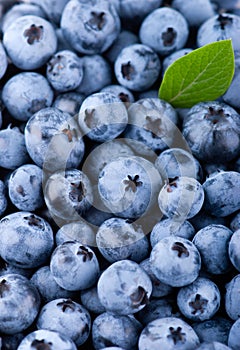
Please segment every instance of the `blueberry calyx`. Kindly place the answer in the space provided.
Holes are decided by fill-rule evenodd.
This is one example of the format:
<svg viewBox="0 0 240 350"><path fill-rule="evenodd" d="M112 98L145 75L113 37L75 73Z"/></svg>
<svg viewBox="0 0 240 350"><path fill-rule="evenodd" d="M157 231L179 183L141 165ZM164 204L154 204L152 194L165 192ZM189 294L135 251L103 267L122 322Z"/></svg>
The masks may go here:
<svg viewBox="0 0 240 350"><path fill-rule="evenodd" d="M168 178L168 180L166 182L167 188L167 192L169 193L173 191L173 188L177 188L177 185L176 180L178 180L178 177L173 177L175 178Z"/></svg>
<svg viewBox="0 0 240 350"><path fill-rule="evenodd" d="M129 80L129 82L132 78L132 74L133 75L135 71L133 66L132 66L130 61L129 60L126 64L122 64L121 67L121 73L124 79Z"/></svg>
<svg viewBox="0 0 240 350"><path fill-rule="evenodd" d="M221 30L224 30L227 25L231 25L233 21L234 20L230 17L225 15L225 16L221 14L220 13L217 19L217 20L219 23Z"/></svg>
<svg viewBox="0 0 240 350"><path fill-rule="evenodd" d="M60 306L63 312L64 312L68 309L72 311L75 311L75 306L74 302L70 299L66 299L68 300L65 300L62 302L57 303L57 305L59 308Z"/></svg>
<svg viewBox="0 0 240 350"><path fill-rule="evenodd" d="M31 344L31 347L36 349L37 350L51 350L51 346L52 344L51 342L47 343L46 344L44 339L40 340L35 339Z"/></svg>
<svg viewBox="0 0 240 350"><path fill-rule="evenodd" d="M126 185L125 190L126 191L130 190L131 189L134 194L137 190L137 186L138 187L142 186L142 181L139 181L139 175L135 175L133 178L131 175L127 175L127 178L129 179L126 179L122 182Z"/></svg>
<svg viewBox="0 0 240 350"><path fill-rule="evenodd" d="M152 117L148 116L146 116L146 124L144 126L145 129L151 132L153 137L157 135L160 136L161 128L161 123L162 123L161 119L152 119Z"/></svg>
<svg viewBox="0 0 240 350"><path fill-rule="evenodd" d="M77 255L82 255L83 259L83 262L90 261L91 261L93 257L93 253L89 251L86 247L82 246L80 246L77 252Z"/></svg>
<svg viewBox="0 0 240 350"><path fill-rule="evenodd" d="M86 191L84 186L81 180L78 184L76 183L71 183L72 190L69 193L69 197L71 201L76 202L81 202L85 196L86 195Z"/></svg>
<svg viewBox="0 0 240 350"><path fill-rule="evenodd" d="M98 31L102 30L106 23L105 17L105 13L103 12L98 12L92 11L90 20L86 23L87 26L94 30Z"/></svg>
<svg viewBox="0 0 240 350"><path fill-rule="evenodd" d="M175 38L176 40L177 35L176 31L171 27L168 27L166 31L162 33L162 35L163 45L169 47L167 46L172 46L175 42Z"/></svg>
<svg viewBox="0 0 240 350"><path fill-rule="evenodd" d="M97 126L97 122L95 117L94 119L95 109L86 109L85 111L85 115L84 122L86 123L87 127L91 129Z"/></svg>
<svg viewBox="0 0 240 350"><path fill-rule="evenodd" d="M131 294L130 296L131 302L132 300L133 307L139 308L138 307L141 305L146 305L149 301L148 296L147 298L147 293L143 287L139 286L136 291Z"/></svg>
<svg viewBox="0 0 240 350"><path fill-rule="evenodd" d="M221 108L217 110L210 106L209 108L208 106L208 111L210 111L206 114L205 114L204 118L210 120L213 124L217 124L223 117L228 117L229 115L224 113L224 110Z"/></svg>
<svg viewBox="0 0 240 350"><path fill-rule="evenodd" d="M69 142L72 142L73 140L74 135L76 138L76 130L74 127L71 131L70 125L69 124L68 127L62 130L62 133L66 135L68 139Z"/></svg>
<svg viewBox="0 0 240 350"><path fill-rule="evenodd" d="M177 251L178 255L179 258L183 257L181 256L187 257L189 256L189 252L187 248L185 247L183 243L179 242L175 242L172 247L171 249L174 251Z"/></svg>
<svg viewBox="0 0 240 350"><path fill-rule="evenodd" d="M189 301L189 305L192 309L193 308L192 314L194 315L200 312L201 314L203 313L206 306L208 302L208 300L203 298L200 294L196 294L195 299L194 301L190 302Z"/></svg>
<svg viewBox="0 0 240 350"><path fill-rule="evenodd" d="M166 338L172 339L175 346L178 342L185 343L186 339L186 334L182 332L182 328L181 327L177 327L177 329L174 329L174 327L169 327L170 334L166 336L168 337Z"/></svg>
<svg viewBox="0 0 240 350"><path fill-rule="evenodd" d="M41 221L42 220L38 218L33 214L30 215L23 218L28 221L28 225L31 226L40 227L38 228L43 229L43 225Z"/></svg>
<svg viewBox="0 0 240 350"><path fill-rule="evenodd" d="M51 71L54 77L55 76L58 74L58 70L60 70L64 68L64 66L62 62L62 60L63 56L61 55L57 55L53 57L49 62L47 66L48 66L48 70L49 74ZM53 73L53 71L55 67L56 65L56 69Z"/></svg>
<svg viewBox="0 0 240 350"><path fill-rule="evenodd" d="M121 93L120 92L118 96L119 98L122 102L129 102L129 96L126 94L122 92Z"/></svg>
<svg viewBox="0 0 240 350"><path fill-rule="evenodd" d="M24 36L27 37L27 43L30 45L34 44L35 41L40 41L41 37L42 39L43 31L43 25L37 26L34 24L32 24L29 28L24 31Z"/></svg>
<svg viewBox="0 0 240 350"><path fill-rule="evenodd" d="M10 288L10 286L8 282L4 279L0 282L0 298L3 298L4 297L6 292L9 292Z"/></svg>

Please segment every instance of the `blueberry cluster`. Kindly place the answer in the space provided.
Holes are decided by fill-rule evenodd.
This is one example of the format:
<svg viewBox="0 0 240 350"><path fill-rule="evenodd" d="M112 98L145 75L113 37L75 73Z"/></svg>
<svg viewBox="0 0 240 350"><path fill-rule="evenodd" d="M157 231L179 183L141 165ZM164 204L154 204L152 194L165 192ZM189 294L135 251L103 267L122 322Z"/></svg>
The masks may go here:
<svg viewBox="0 0 240 350"><path fill-rule="evenodd" d="M0 0L0 350L240 350L240 35L239 0ZM203 101L190 108L175 108L168 102L158 98L158 90L166 70L177 59L209 43L231 38L235 61L235 74L227 91L215 101Z"/></svg>

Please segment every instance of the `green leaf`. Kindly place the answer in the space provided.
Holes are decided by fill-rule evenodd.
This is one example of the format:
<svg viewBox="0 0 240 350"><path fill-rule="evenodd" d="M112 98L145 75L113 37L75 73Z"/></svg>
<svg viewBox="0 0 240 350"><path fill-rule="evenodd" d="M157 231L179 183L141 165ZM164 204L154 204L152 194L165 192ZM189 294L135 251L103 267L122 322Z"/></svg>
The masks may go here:
<svg viewBox="0 0 240 350"><path fill-rule="evenodd" d="M175 107L186 108L190 108L195 104L204 101L213 101L223 94L228 88L232 80L234 73L234 54L231 39L211 43L193 51L178 59L168 67L164 75L162 83L159 90L159 98L163 99L171 104Z"/></svg>

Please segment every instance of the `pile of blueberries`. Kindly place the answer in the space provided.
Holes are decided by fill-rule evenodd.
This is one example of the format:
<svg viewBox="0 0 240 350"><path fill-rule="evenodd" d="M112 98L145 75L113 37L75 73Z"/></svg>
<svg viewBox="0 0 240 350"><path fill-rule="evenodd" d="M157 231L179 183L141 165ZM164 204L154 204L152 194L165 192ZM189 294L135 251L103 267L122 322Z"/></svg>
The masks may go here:
<svg viewBox="0 0 240 350"><path fill-rule="evenodd" d="M22 0L0 0L0 282L0 350L160 350L240 350L240 45L240 0ZM167 67L177 59L206 44L231 37L235 56L235 74L229 89L217 101L203 101L190 108L178 109L158 98L158 89Z"/></svg>

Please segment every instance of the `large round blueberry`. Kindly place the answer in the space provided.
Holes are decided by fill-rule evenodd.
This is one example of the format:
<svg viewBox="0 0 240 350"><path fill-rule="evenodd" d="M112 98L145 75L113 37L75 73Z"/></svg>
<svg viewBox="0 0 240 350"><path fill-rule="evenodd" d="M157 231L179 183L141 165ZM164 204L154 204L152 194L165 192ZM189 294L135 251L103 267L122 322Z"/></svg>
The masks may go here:
<svg viewBox="0 0 240 350"><path fill-rule="evenodd" d="M240 274L234 276L231 280L226 286L225 305L225 309L229 317L234 321L238 319L240 314Z"/></svg>

